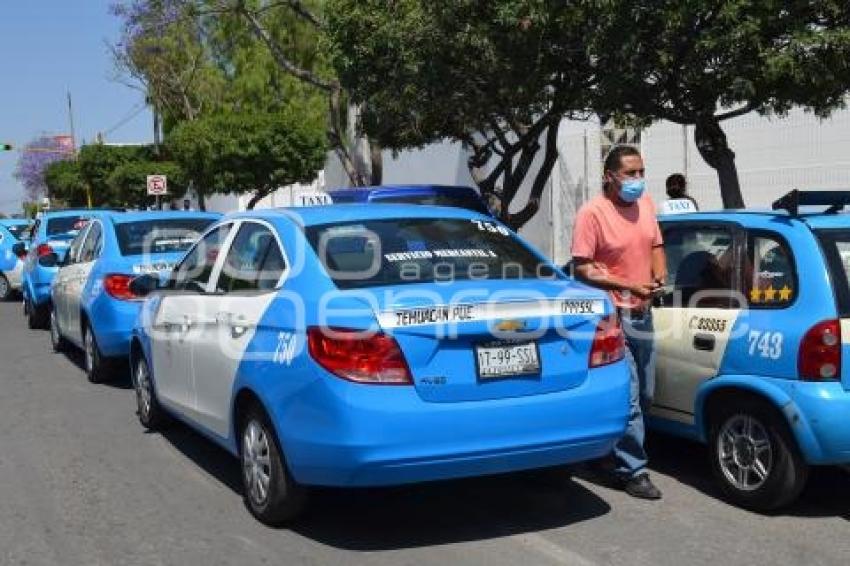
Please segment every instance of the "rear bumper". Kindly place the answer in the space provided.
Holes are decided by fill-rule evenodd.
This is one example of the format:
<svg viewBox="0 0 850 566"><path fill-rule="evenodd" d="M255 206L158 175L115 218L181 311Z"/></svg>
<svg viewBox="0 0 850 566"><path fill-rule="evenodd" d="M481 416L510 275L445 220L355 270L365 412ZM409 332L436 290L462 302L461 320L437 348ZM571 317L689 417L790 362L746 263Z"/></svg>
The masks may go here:
<svg viewBox="0 0 850 566"><path fill-rule="evenodd" d="M103 294L96 299L91 308L89 316L100 351L106 357L127 357L129 353L130 340L133 328L141 308L142 303L138 301L120 301Z"/></svg>
<svg viewBox="0 0 850 566"><path fill-rule="evenodd" d="M495 400L448 403L423 402L412 387L400 386L375 387L352 384L330 377L320 379L321 384L296 396L298 401L272 409L275 424L295 480L305 484L336 486L379 486L492 474L572 463L600 457L608 453L624 432L629 410L629 373L624 361L590 371L585 383L572 389L553 393Z"/></svg>
<svg viewBox="0 0 850 566"><path fill-rule="evenodd" d="M811 383L795 382L789 393L793 402L785 407L784 411L798 440L805 459L812 465L850 464L850 391L845 390L841 383Z"/></svg>
<svg viewBox="0 0 850 566"><path fill-rule="evenodd" d="M58 268L49 268L38 266L23 277L27 288L26 292L28 300L35 306L41 306L48 303L51 299L51 285L58 271Z"/></svg>

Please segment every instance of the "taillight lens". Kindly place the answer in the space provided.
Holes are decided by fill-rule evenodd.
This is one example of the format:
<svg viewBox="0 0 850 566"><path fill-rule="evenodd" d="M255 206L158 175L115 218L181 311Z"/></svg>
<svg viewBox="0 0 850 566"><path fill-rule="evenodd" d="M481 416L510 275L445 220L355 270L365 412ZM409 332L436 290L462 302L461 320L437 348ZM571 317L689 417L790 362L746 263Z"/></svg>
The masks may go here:
<svg viewBox="0 0 850 566"><path fill-rule="evenodd" d="M54 253L54 251L49 244L39 244L36 249L36 255L40 258Z"/></svg>
<svg viewBox="0 0 850 566"><path fill-rule="evenodd" d="M842 348L840 325L839 320L828 320L819 323L808 330L801 341L798 357L798 371L801 379L814 381L839 379L841 372L841 346Z"/></svg>
<svg viewBox="0 0 850 566"><path fill-rule="evenodd" d="M385 334L335 328L310 327L307 332L308 336L308 349L311 356L318 364L333 374L347 380L360 383L394 385L412 385L412 378L407 363L399 346L394 338Z"/></svg>
<svg viewBox="0 0 850 566"><path fill-rule="evenodd" d="M111 297L121 300L134 300L140 298L130 290L130 284L135 277L123 274L109 274L104 279L104 288Z"/></svg>
<svg viewBox="0 0 850 566"><path fill-rule="evenodd" d="M625 343L624 336L620 322L616 316L612 315L604 318L600 321L597 327L591 349L589 359L589 367L593 368L602 366L616 362L624 358L625 354Z"/></svg>

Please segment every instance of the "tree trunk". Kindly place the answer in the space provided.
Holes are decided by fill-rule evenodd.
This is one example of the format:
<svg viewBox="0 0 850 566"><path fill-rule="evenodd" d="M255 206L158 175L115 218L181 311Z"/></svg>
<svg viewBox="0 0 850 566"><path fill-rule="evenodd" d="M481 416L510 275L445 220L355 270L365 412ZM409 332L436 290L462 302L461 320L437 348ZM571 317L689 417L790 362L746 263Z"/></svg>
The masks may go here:
<svg viewBox="0 0 850 566"><path fill-rule="evenodd" d="M200 211L206 211L205 195L204 190L196 189L197 198L198 202L198 207Z"/></svg>
<svg viewBox="0 0 850 566"><path fill-rule="evenodd" d="M697 119L694 135L697 148L706 163L717 172L724 209L731 209L745 208L744 202L739 182L737 170L735 163L735 153L729 148L726 136L721 127L719 121L713 116Z"/></svg>
<svg viewBox="0 0 850 566"><path fill-rule="evenodd" d="M370 139L369 142L371 162L371 185L378 185L382 184L383 176L383 161L382 159L383 155L381 146L374 140Z"/></svg>
<svg viewBox="0 0 850 566"><path fill-rule="evenodd" d="M257 190L248 202L246 206L246 210L253 210L256 205L264 198L270 194L270 191L261 190Z"/></svg>

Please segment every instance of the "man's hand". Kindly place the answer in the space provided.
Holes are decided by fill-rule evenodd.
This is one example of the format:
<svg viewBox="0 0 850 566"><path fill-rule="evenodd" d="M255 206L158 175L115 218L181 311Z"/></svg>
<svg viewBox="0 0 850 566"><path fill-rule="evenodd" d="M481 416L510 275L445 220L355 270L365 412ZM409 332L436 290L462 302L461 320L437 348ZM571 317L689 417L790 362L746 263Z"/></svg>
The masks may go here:
<svg viewBox="0 0 850 566"><path fill-rule="evenodd" d="M653 290L659 287L655 284L638 284L638 285L629 286L628 290L634 295L641 299L648 299L652 296Z"/></svg>

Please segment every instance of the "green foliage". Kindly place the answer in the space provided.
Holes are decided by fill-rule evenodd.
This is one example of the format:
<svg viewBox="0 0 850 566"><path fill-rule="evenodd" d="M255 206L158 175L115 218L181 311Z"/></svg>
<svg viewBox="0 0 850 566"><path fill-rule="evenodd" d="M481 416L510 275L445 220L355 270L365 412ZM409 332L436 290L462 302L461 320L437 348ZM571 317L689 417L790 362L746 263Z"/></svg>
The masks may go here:
<svg viewBox="0 0 850 566"><path fill-rule="evenodd" d="M177 197L185 193L189 181L182 168L176 163L172 161L152 161L144 159L125 162L115 167L105 181L113 194L117 195L120 202L112 203L121 206L146 207L155 201L155 197L147 196L147 175L163 175L167 177L169 197Z"/></svg>
<svg viewBox="0 0 850 566"><path fill-rule="evenodd" d="M74 160L64 160L54 162L47 166L44 175L45 182L53 201L60 201L69 206L83 206L87 204L86 186L78 161Z"/></svg>
<svg viewBox="0 0 850 566"><path fill-rule="evenodd" d="M168 138L168 151L195 182L195 186L207 193L253 193L254 203L281 186L299 182L311 182L323 165L327 149L325 135L316 124L298 113L297 108L274 113L243 112L214 115L178 125Z"/></svg>
<svg viewBox="0 0 850 566"><path fill-rule="evenodd" d="M111 174L120 166L127 163L140 160L144 161L152 158L153 150L147 146L111 146L99 144L82 146L78 158L80 173L91 189L93 205L98 206L120 205L127 200L128 195L116 190L108 181Z"/></svg>

